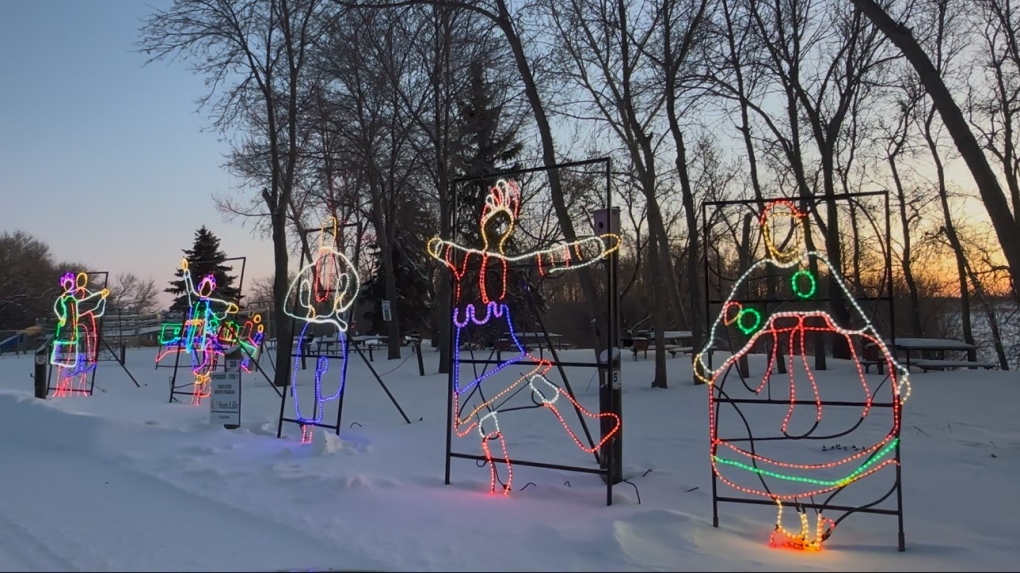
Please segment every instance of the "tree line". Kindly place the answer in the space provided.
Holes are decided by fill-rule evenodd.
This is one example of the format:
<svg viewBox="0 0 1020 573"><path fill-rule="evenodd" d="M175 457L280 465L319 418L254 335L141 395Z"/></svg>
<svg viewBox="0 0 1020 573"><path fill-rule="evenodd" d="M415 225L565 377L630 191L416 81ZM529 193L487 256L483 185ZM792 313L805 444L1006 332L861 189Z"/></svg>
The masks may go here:
<svg viewBox="0 0 1020 573"><path fill-rule="evenodd" d="M391 356L399 356L399 334L426 322L425 314L410 322L401 315L424 311L443 342L449 293L441 268L422 257L423 242L434 233L450 238L462 233L450 216L455 178L597 157L612 157L614 201L623 208L626 237L622 282L631 324L692 329L697 346L705 330L705 298L728 284L718 272L706 281L703 270L747 261L759 240L746 217L702 219L706 201L741 198L796 197L825 204L813 219L818 245L860 290L886 255L891 256L902 331L921 336L934 328L924 308L943 293L960 297L965 337L972 337L969 314L977 311L998 327L1017 317L1003 315L997 302L1006 294L1016 300L1020 258L1020 156L1016 131L1020 85L1020 15L1008 0L541 0L523 4L497 0L179 0L152 14L141 29L138 48L152 60L181 58L212 87L200 107L233 144L228 167L252 192L216 197L223 212L254 221L274 243L273 299L281 316L289 269L303 239L325 214L361 223L373 252L364 262L376 296L398 302L388 329ZM569 205L577 183L554 169L543 183L558 234L568 240L591 230ZM552 302L590 303L599 296L596 280L583 270L551 295ZM884 206L878 198L847 204L838 197L857 190L888 190L894 235L886 242L876 219ZM850 321L850 305L829 282L831 312L839 323ZM963 197L976 197L991 225L973 221ZM478 208L477 197L456 197L459 221ZM291 332L278 330L281 360L291 355ZM657 352L655 384L665 385L665 356ZM1003 361L1015 360L1017 351L998 342L996 350ZM287 364L280 364L278 384L286 385ZM849 349L833 347L832 355L845 356Z"/></svg>
<svg viewBox="0 0 1020 573"><path fill-rule="evenodd" d="M37 324L39 320L54 318L53 304L61 292L60 277L67 272L100 271L80 262L59 260L54 257L46 243L22 231L4 231L0 236L0 288L0 331L22 330ZM111 291L107 299L106 314L135 315L158 311L158 289L153 279L143 279L130 272L126 272L107 277L100 275L91 275L89 289L96 290L106 287ZM104 277L107 284L101 284Z"/></svg>

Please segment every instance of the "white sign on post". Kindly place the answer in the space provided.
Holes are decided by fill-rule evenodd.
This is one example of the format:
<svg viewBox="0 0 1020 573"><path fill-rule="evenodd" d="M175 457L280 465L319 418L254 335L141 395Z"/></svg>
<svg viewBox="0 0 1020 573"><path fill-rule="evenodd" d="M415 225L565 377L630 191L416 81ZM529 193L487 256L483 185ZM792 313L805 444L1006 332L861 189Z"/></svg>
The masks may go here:
<svg viewBox="0 0 1020 573"><path fill-rule="evenodd" d="M388 300L382 300L381 303L382 320L385 322L391 322L391 302Z"/></svg>
<svg viewBox="0 0 1020 573"><path fill-rule="evenodd" d="M240 388L240 372L216 372L211 375L210 416L211 423L215 424L219 423L225 426L240 426L241 413Z"/></svg>

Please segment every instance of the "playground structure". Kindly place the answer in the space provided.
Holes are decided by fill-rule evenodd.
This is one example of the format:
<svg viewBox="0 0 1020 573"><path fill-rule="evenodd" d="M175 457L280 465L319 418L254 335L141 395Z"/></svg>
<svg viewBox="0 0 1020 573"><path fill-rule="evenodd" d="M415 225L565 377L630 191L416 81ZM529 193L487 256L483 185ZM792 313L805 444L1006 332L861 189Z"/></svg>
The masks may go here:
<svg viewBox="0 0 1020 573"><path fill-rule="evenodd" d="M490 492L508 494L513 488L513 466L526 466L600 475L605 482L607 506L612 503L612 486L622 480L622 417L619 366L619 298L616 275L619 240L618 215L614 217L610 187L610 162L608 158L540 168L497 173L481 178L457 179L453 184L451 212L443 213L455 229L463 229L456 220L464 214L457 205L461 198L479 199L477 235L463 237L474 244L459 244L460 237L431 239L427 246L430 255L446 267L452 280L450 348L452 359L447 390L445 484L451 484L451 459L469 459L490 470ZM542 318L539 301L541 283L563 275L567 272L584 273L578 280L594 282L595 275L602 279L603 307L594 310L598 342L594 362L561 358L559 350ZM604 196L597 198L604 206L593 225L600 234L565 241L558 222L548 218L554 210L535 193L522 190L543 186L520 183L525 179L546 176L554 169L566 180L572 175L604 182ZM542 407L552 413L549 431L564 430L580 450L594 456L596 467L522 459L510 456L511 434L536 430L534 415L526 424L508 413ZM567 376L566 368L596 368L601 376L599 409L591 412L580 404ZM480 440L480 453L455 452L453 439L471 435ZM576 217L592 215L577 205L555 205L555 197L553 206ZM598 421L601 435L596 442L587 422ZM476 348L491 348L486 358L475 357ZM524 393L530 399L516 405L513 400ZM568 409L574 411L576 426L569 419Z"/></svg>
<svg viewBox="0 0 1020 573"><path fill-rule="evenodd" d="M330 216L321 227L302 230L301 269L290 286L286 300L292 302L292 310L287 313L291 320L291 331L295 336L289 391L279 391L281 401L278 419L277 438L282 437L284 421L300 425L302 443L311 442L315 426L327 429L339 436L343 411L344 393L352 347L356 351L406 423L411 421L359 345L352 343L346 331L352 323L352 311L360 289L359 265L363 229L359 223L341 223ZM306 368L309 357L314 360L314 384L310 410L302 405L298 372ZM335 423L324 422L326 404L335 401L337 409ZM289 393L294 410L293 418L286 415L287 397ZM313 234L318 246L314 254L310 252L309 239ZM335 388L335 391L324 391L324 387Z"/></svg>
<svg viewBox="0 0 1020 573"><path fill-rule="evenodd" d="M746 213L757 211L760 233L757 238L766 256L743 269L724 300L707 296L708 341L695 358L695 376L708 386L712 480L713 525L719 527L719 503L771 505L777 510L776 527L770 539L770 545L818 551L843 519L857 512L897 516L899 551L905 550L900 452L901 408L910 393L908 370L899 365L874 323L876 308L886 305L890 333L894 333L888 193L857 193L837 196L835 200L864 212L878 210L863 201L884 200L884 227L868 215L880 246L884 267L874 274L874 285L866 286L859 275L853 289L826 255L813 247L812 216L822 221L823 198L707 202L703 205L704 245L712 245L713 221L746 219ZM823 349L826 336L834 344L846 344L860 384L829 384L820 370L809 365L808 354ZM859 352L866 346L876 348L884 367L877 382L869 381L862 367ZM870 476L887 475L883 468L893 468L889 489L872 495L867 488L849 487ZM764 352L765 369L759 381L749 374L748 359L753 351ZM842 324L822 307L845 302L851 324ZM863 446L820 443L852 435L865 436ZM705 256L705 293L711 293L710 277L723 275L713 270ZM783 518L786 510L795 510L799 526L787 530ZM731 351L718 367L712 368L713 355L722 346ZM809 451L820 446L826 456L811 464ZM866 422L877 423L881 434L858 431ZM720 495L719 482L732 488L740 495ZM835 496L850 497L858 502L833 503ZM785 385L772 381L775 374L787 374ZM775 413L766 424L754 414ZM882 507L883 502L895 495L895 508ZM842 459L833 460L834 450L846 453ZM825 511L842 513L833 520ZM875 305L871 314L862 307ZM814 509L814 524L807 513Z"/></svg>
<svg viewBox="0 0 1020 573"><path fill-rule="evenodd" d="M54 312L57 319L53 336L48 341L49 366L47 372L46 393L58 397L77 395L91 396L94 391L99 361L116 361L136 386L140 386L126 365L123 351L116 351L103 336L103 319L109 292L107 286L109 272L105 271L66 272L60 279L62 290L54 305Z"/></svg>

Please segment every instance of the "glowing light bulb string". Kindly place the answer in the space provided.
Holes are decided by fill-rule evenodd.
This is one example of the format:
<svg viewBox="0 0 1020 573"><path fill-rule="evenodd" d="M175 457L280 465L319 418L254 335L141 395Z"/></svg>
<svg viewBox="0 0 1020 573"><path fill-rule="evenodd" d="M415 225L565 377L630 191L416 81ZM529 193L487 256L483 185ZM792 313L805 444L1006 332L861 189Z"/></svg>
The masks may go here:
<svg viewBox="0 0 1020 573"><path fill-rule="evenodd" d="M794 231L806 237L805 216L789 201L774 201L762 212L760 223L769 257L750 266L737 280L710 330L706 345L695 357L695 376L708 385L711 464L714 478L739 491L771 498L777 504L777 520L769 544L818 551L841 521L854 512L865 510L884 501L901 485L898 478L888 493L872 503L847 510L835 521L821 515L827 504L847 486L886 467L899 464L899 438L902 405L910 395L909 372L897 363L870 320L851 294L848 286L823 253L808 251L799 245L783 250L775 246L767 222L781 206L789 212L777 214L794 220ZM867 325L854 331L840 326L824 311L784 311L781 305L765 320L761 312L734 300L738 288L755 272L766 266L793 270L791 279L792 295L802 300L814 298L818 280L802 266L812 258L825 264L833 280ZM760 340L770 344L766 370L757 387L753 387L738 368L738 375L745 390L757 396L769 388L767 403L784 403L771 398L771 380L777 363L787 369L790 396L787 412L780 427L781 436L755 438L750 424L738 403L723 387L736 362L746 356ZM875 406L892 407L892 427L884 439L838 461L815 464L792 463L768 458L756 452L756 441L782 439L804 439L819 440L848 435L860 426ZM864 403L823 401L807 356L807 336L820 333L842 336L847 344L866 398ZM705 355L713 348L720 325L733 326L747 337L741 348L737 349L714 371L705 361ZM825 405L862 407L859 419L848 429L825 436L813 435L821 422ZM870 387L864 375L852 337L879 348L886 363L887 374L877 386ZM739 416L747 433L747 438L719 438L718 427L721 401L730 404ZM807 432L792 433L789 426L796 406L814 404L815 418ZM763 488L758 490L738 485L720 471L720 466L738 468L755 474ZM786 530L782 518L784 501L793 501L800 521L800 532ZM775 494L769 486L766 477L805 486L807 490L792 494ZM798 399L796 369L802 365L811 389L812 399ZM844 477L832 481L813 477L814 471L852 466L856 462L856 470L843 469ZM876 404L876 397L887 381L891 381L892 403ZM816 514L815 528L812 533L801 499L809 499ZM719 456L720 448L728 449L747 461ZM822 504L815 504L814 497L823 493L830 493ZM778 355L785 338L787 352ZM747 448L735 445L737 441L749 443ZM725 331L733 349L731 331ZM801 473L783 473L795 469Z"/></svg>
<svg viewBox="0 0 1020 573"><path fill-rule="evenodd" d="M486 462L490 467L490 491L495 492L497 481L504 485L502 494L510 493L512 481L512 463L498 420L499 409L496 403L503 404L523 386L531 387L533 403L537 400L554 415L577 446L593 454L620 429L619 417L611 413L591 413L579 405L569 390L565 393L545 377L554 365L551 361L530 355L518 339L508 304L511 300L508 285L509 271L521 266L537 270L542 276L594 264L619 248L620 238L611 234L589 237L555 245L547 249L515 255L507 254L505 250L518 218L521 201L520 189L515 181L501 179L489 189L479 223L482 249L470 248L436 237L429 240L426 246L429 255L442 263L454 277L452 322L454 327L453 365L451 369L452 411L456 413L451 429L461 438L476 429L481 440ZM473 368L476 377L468 384L461 386L460 356L462 331L487 324L494 318L506 323L513 345L519 353L490 370ZM610 417L616 422L613 430L606 435L601 443L584 445L563 418L556 403L562 395L573 406L591 443L590 434L582 416L598 419ZM485 397L479 387L483 380L516 364L527 364L533 368L490 397ZM508 223L493 234L486 227L499 215ZM495 460L504 463L507 471L506 483L496 475ZM467 412L467 405L477 391L483 402ZM489 443L498 439L501 455L495 458ZM472 292L466 297L464 290L469 285Z"/></svg>

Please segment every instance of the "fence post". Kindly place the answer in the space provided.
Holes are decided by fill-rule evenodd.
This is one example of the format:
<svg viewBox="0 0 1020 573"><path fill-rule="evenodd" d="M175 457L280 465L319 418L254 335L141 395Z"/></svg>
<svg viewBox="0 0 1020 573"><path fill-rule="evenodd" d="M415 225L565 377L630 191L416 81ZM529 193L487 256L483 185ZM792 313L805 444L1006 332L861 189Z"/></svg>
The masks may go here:
<svg viewBox="0 0 1020 573"><path fill-rule="evenodd" d="M412 349L417 355L417 360L419 372L419 375L423 377L425 376L425 371L423 362L423 358L421 348L422 341L420 339L412 345Z"/></svg>

